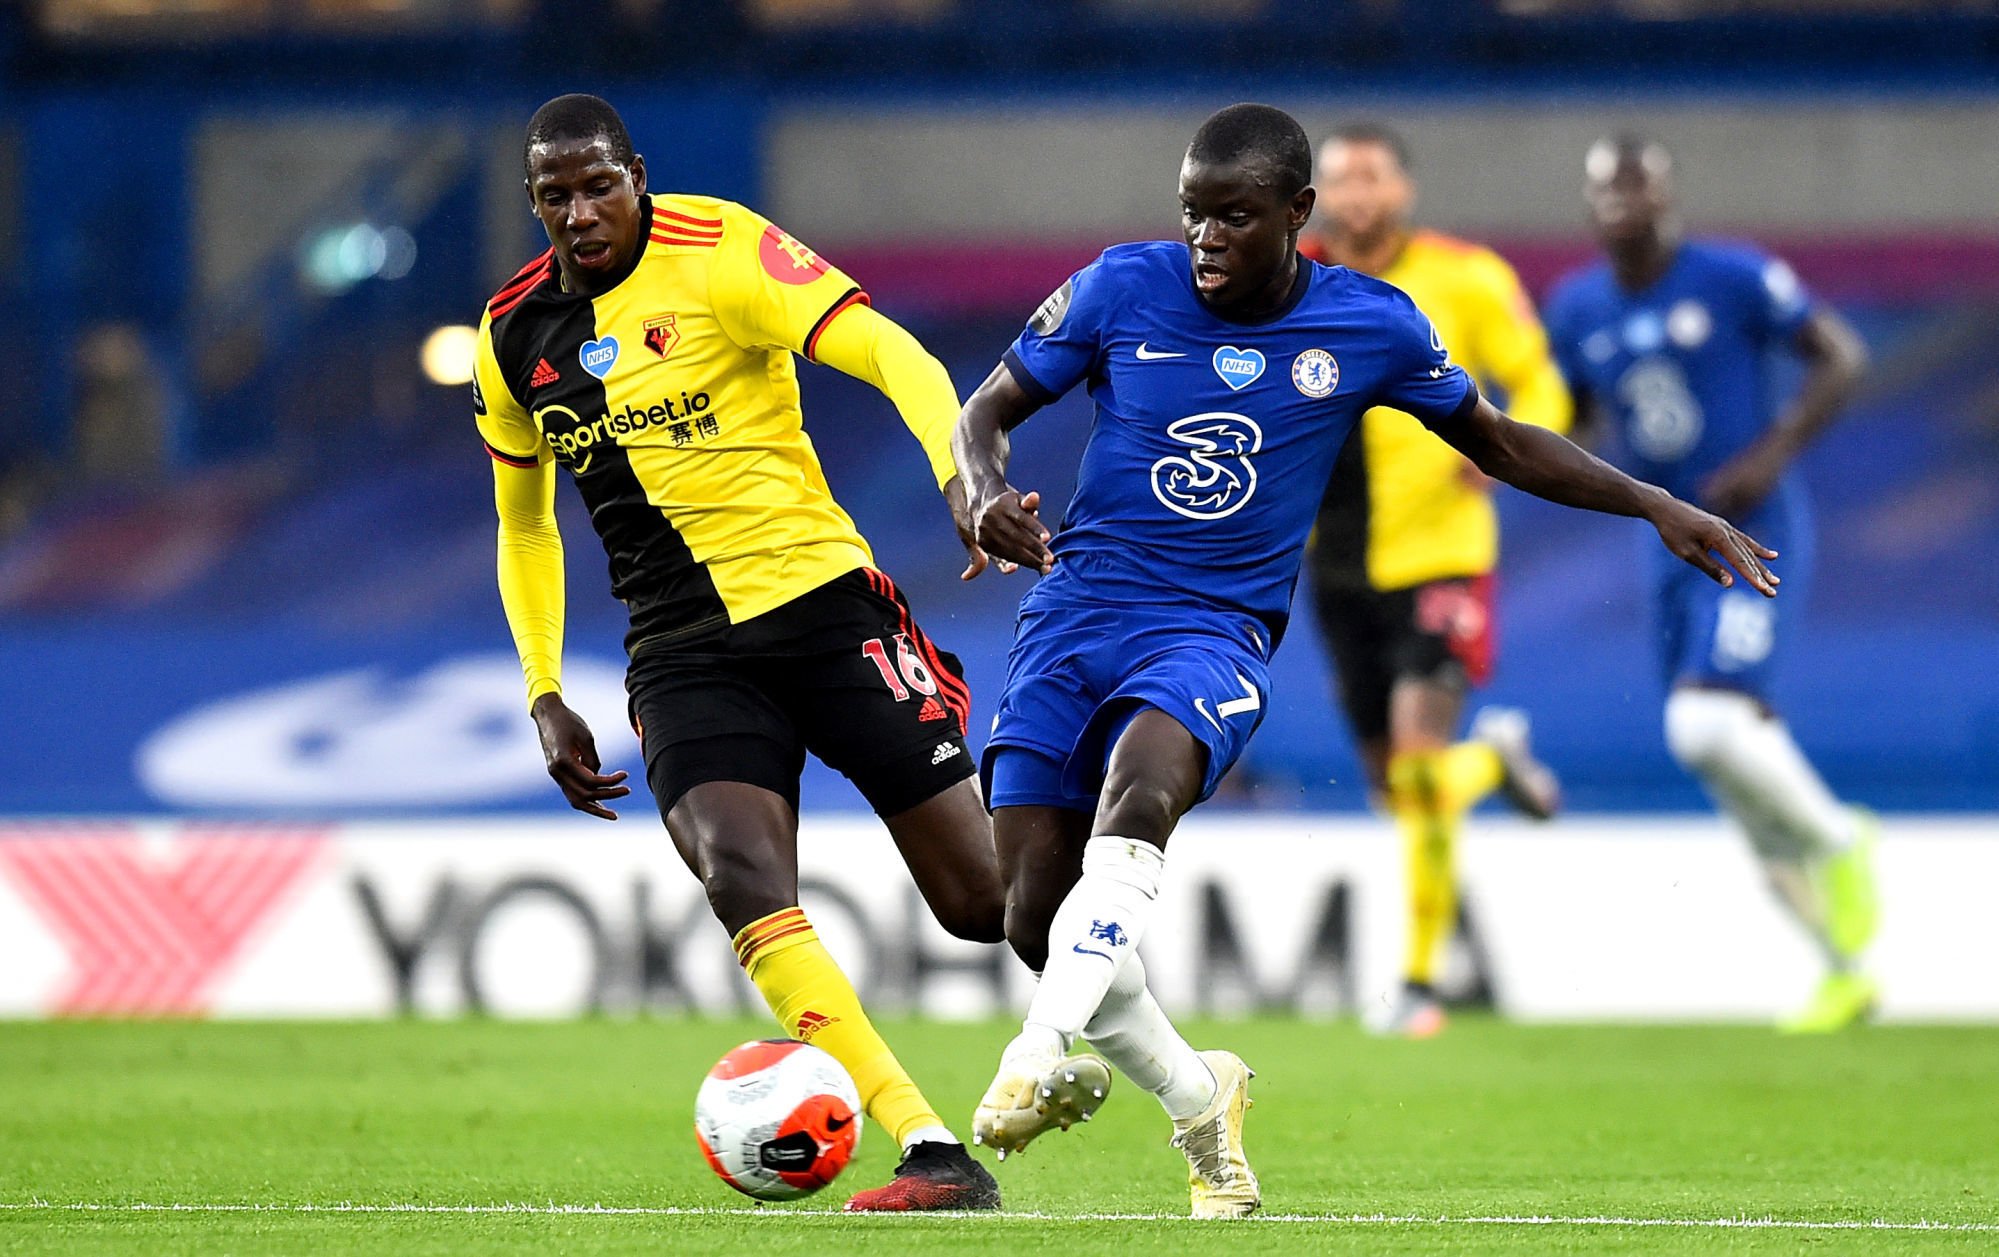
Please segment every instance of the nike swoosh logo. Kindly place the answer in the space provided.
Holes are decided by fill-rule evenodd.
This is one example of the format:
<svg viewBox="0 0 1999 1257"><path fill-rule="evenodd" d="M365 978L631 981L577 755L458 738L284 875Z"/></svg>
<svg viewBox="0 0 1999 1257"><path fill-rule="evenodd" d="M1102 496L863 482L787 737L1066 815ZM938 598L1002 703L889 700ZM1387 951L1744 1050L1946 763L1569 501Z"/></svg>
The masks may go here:
<svg viewBox="0 0 1999 1257"><path fill-rule="evenodd" d="M1256 711L1260 706L1260 698L1254 686L1238 672L1236 678L1243 688L1245 695L1241 698L1218 702L1215 712L1210 712L1204 698L1198 697L1193 701L1198 713L1219 731L1223 728L1218 717L1225 718Z"/></svg>
<svg viewBox="0 0 1999 1257"><path fill-rule="evenodd" d="M853 1121L851 1117L828 1117L826 1124L827 1130L832 1133L838 1133Z"/></svg>
<svg viewBox="0 0 1999 1257"><path fill-rule="evenodd" d="M1146 343L1142 342L1135 352L1136 358L1141 361L1151 361L1165 359L1184 358L1187 354L1178 352L1150 351Z"/></svg>
<svg viewBox="0 0 1999 1257"><path fill-rule="evenodd" d="M1079 944L1075 944L1071 947L1075 953L1103 958L1108 961L1113 961L1113 957L1106 953L1094 949L1086 948Z"/></svg>

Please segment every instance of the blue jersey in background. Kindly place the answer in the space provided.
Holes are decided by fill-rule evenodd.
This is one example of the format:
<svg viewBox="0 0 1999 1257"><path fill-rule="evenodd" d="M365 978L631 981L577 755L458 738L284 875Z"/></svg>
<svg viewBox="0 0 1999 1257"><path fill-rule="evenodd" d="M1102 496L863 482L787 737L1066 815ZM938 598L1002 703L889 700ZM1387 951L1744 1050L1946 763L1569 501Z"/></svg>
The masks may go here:
<svg viewBox="0 0 1999 1257"><path fill-rule="evenodd" d="M1681 244L1665 274L1647 288L1631 292L1620 285L1606 260L1567 276L1555 287L1544 313L1552 348L1573 389L1590 394L1615 425L1626 471L1699 504L1705 480L1761 437L1779 414L1776 353L1790 349L1810 312L1811 299L1789 266L1750 245L1696 239ZM1808 502L1795 473L1786 474L1766 501L1734 524L1782 553L1774 568L1785 579L1782 594L1774 603L1741 586L1726 592L1654 545L1658 647L1666 681L1725 686L1768 697L1783 634L1796 621L1811 574L1813 541Z"/></svg>
<svg viewBox="0 0 1999 1257"><path fill-rule="evenodd" d="M1547 302L1545 321L1558 362L1571 383L1587 391L1615 418L1632 474L1695 502L1703 480L1764 434L1777 412L1771 352L1789 347L1809 313L1810 298L1787 264L1744 244L1690 240L1680 246L1667 272L1650 287L1633 293L1620 286L1607 262L1598 262L1561 280Z"/></svg>

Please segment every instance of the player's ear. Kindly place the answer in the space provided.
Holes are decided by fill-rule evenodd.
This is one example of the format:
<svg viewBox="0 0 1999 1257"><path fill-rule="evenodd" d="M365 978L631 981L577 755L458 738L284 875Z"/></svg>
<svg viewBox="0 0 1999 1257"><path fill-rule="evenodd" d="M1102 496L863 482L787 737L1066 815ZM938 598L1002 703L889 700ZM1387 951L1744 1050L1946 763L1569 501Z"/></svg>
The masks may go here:
<svg viewBox="0 0 1999 1257"><path fill-rule="evenodd" d="M635 153L630 166L630 176L636 196L646 195L647 189L646 171L643 156Z"/></svg>
<svg viewBox="0 0 1999 1257"><path fill-rule="evenodd" d="M1308 183L1294 195L1288 208L1288 221L1289 229L1294 232L1301 231L1309 218L1316 201L1316 189Z"/></svg>

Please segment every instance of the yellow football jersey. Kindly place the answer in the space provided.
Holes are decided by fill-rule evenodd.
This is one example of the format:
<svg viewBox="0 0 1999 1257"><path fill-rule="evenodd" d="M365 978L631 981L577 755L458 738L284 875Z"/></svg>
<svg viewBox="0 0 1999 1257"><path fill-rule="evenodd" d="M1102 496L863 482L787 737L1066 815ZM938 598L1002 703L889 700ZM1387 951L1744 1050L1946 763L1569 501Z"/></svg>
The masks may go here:
<svg viewBox="0 0 1999 1257"><path fill-rule="evenodd" d="M873 559L868 546L831 493L803 423L793 354L811 358L819 335L837 312L868 298L852 280L763 218L737 203L706 197L655 194L642 200L650 231L635 270L596 298L562 291L552 250L525 268L489 303L480 331L474 388L478 427L494 458L528 468L552 459L570 470L609 556L613 592L631 612L628 650L692 639L768 611Z"/></svg>
<svg viewBox="0 0 1999 1257"><path fill-rule="evenodd" d="M1406 413L1387 408L1369 409L1336 466L1315 532L1314 557L1318 578L1391 591L1434 580L1483 574L1495 567L1499 529L1489 493L1467 477L1465 459ZM1572 418L1571 400L1549 353L1546 336L1511 266L1489 249L1434 232L1419 231L1380 278L1404 290L1429 317L1453 357L1488 392L1502 393L1512 418L1565 432Z"/></svg>

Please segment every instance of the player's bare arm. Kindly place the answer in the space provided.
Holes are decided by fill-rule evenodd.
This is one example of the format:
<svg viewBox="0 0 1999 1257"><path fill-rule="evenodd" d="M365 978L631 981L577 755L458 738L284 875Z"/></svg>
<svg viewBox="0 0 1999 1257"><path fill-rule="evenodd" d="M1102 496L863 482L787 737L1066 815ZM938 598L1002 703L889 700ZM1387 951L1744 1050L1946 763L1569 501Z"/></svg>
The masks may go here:
<svg viewBox="0 0 1999 1257"><path fill-rule="evenodd" d="M547 770L574 809L608 820L618 820L617 813L606 805L607 801L630 795L630 787L623 784L628 774L622 770L605 774L588 724L564 703L559 693L551 692L537 697L531 708Z"/></svg>
<svg viewBox="0 0 1999 1257"><path fill-rule="evenodd" d="M1006 482L1006 469L1010 454L1010 432L1041 407L1018 383L1005 363L995 368L968 400L958 420L953 439L953 450L967 497L966 515L975 543L1007 573L1016 565L1028 567L1045 576L1053 569L1054 557L1047 544L1052 536L1039 517L1040 493L1021 493ZM976 557L963 578L974 578L984 566Z"/></svg>
<svg viewBox="0 0 1999 1257"><path fill-rule="evenodd" d="M1763 595L1774 597L1779 580L1762 561L1778 555L1723 519L1624 474L1556 433L1514 421L1481 396L1466 416L1437 427L1437 434L1473 461L1486 474L1549 501L1576 508L1645 519L1654 526L1668 550L1727 588L1735 583L1730 566ZM1718 552L1729 567L1714 557Z"/></svg>
<svg viewBox="0 0 1999 1257"><path fill-rule="evenodd" d="M1867 353L1863 341L1850 323L1826 306L1816 306L1797 332L1793 349L1806 364L1806 376L1788 411L1758 440L1716 471L1702 486L1702 505L1726 518L1739 518L1758 507L1771 493L1786 469L1837 417L1867 369Z"/></svg>

